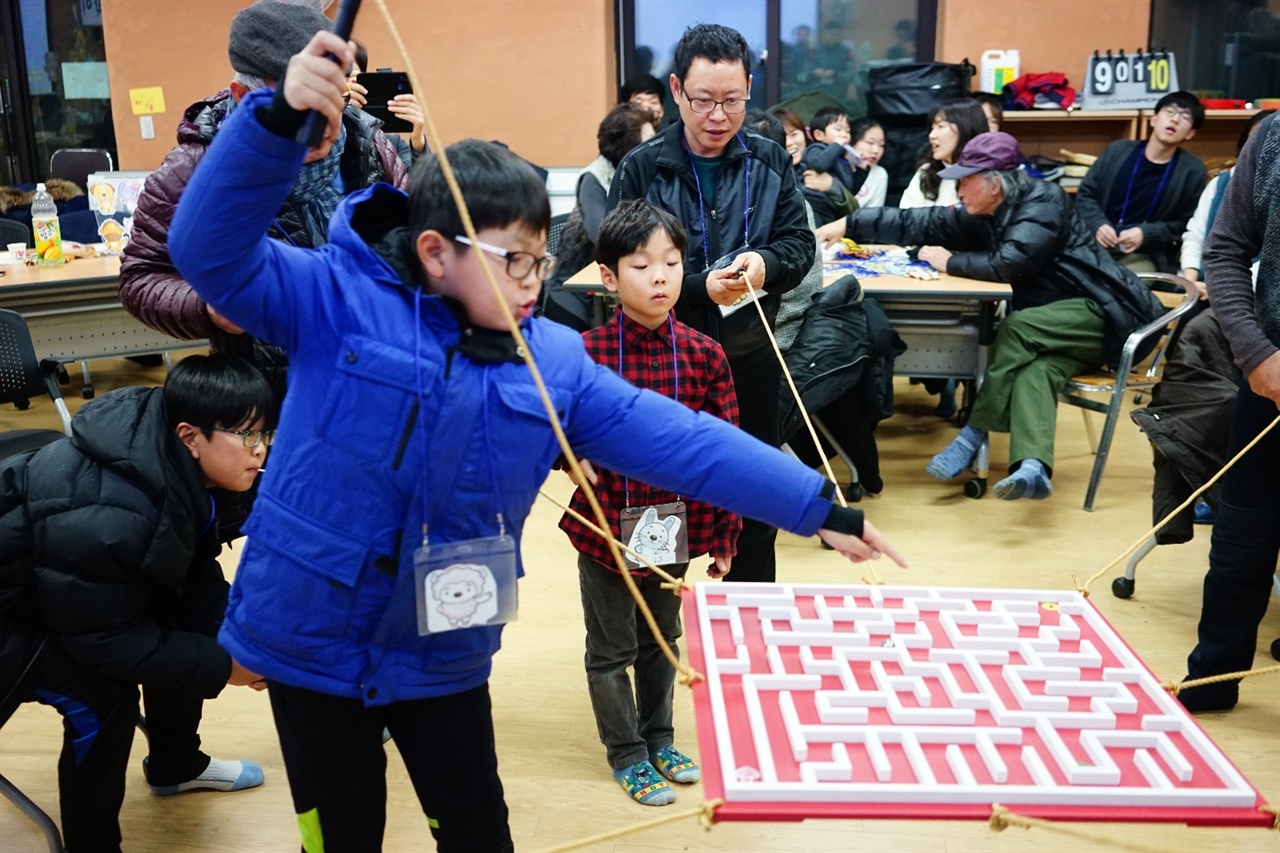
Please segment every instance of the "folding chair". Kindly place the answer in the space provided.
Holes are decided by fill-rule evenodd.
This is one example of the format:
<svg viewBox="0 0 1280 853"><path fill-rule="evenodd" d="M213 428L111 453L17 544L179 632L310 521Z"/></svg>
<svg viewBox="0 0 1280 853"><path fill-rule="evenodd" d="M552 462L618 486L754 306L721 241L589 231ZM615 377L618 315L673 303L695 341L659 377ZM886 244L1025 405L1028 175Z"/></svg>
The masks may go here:
<svg viewBox="0 0 1280 853"><path fill-rule="evenodd" d="M114 170L113 158L107 149L85 149L70 148L55 150L50 158L49 177L65 179L74 182L87 192L87 176L95 172Z"/></svg>
<svg viewBox="0 0 1280 853"><path fill-rule="evenodd" d="M1172 333L1177 323L1194 308L1198 300L1197 290L1191 282L1176 276L1160 273L1140 273L1139 277L1145 281L1170 310L1157 319L1130 334L1123 347L1120 361L1115 372L1108 371L1072 377L1060 392L1060 398L1064 403L1104 414L1106 418L1101 435L1097 436L1087 411L1082 413L1095 458L1083 508L1092 511L1109 452L1110 445L1126 393L1150 390L1159 380L1159 371L1151 371L1134 364L1134 355L1146 340ZM1108 394L1106 402L1090 398L1089 394Z"/></svg>
<svg viewBox="0 0 1280 853"><path fill-rule="evenodd" d="M45 429L15 430L0 434L0 459L40 447L71 433L70 415L58 385L56 374L58 363L51 359L38 362L30 335L23 317L16 312L0 308L0 403L13 403L20 411L28 408L30 399L47 395L53 402L62 422L63 431Z"/></svg>

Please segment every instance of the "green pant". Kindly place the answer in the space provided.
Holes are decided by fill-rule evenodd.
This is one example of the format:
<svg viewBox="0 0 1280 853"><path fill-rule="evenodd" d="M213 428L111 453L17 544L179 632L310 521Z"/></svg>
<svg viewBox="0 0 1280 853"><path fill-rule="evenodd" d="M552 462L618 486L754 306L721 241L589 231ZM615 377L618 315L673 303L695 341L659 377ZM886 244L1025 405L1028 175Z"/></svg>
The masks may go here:
<svg viewBox="0 0 1280 853"><path fill-rule="evenodd" d="M1038 459L1052 470L1058 393L1071 376L1094 370L1104 362L1102 309L1095 301L1085 298L1075 298L1013 312L998 327L984 380L975 402L968 424L985 431L1010 433L1010 470L1024 459Z"/></svg>

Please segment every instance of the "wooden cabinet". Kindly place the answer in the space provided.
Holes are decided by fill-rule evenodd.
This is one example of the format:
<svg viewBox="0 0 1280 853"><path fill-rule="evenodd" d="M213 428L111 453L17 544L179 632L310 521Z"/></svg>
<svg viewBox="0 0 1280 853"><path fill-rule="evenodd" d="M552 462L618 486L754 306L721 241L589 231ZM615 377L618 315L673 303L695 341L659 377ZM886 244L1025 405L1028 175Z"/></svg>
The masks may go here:
<svg viewBox="0 0 1280 853"><path fill-rule="evenodd" d="M1099 155L1112 141L1148 139L1153 110L1025 110L1004 113L1004 130L1017 138L1024 155L1038 154L1058 159L1060 148L1080 153ZM1223 160L1235 157L1238 136L1256 110L1207 110L1205 122L1194 137L1182 146L1185 150L1205 160L1212 167L1220 165Z"/></svg>

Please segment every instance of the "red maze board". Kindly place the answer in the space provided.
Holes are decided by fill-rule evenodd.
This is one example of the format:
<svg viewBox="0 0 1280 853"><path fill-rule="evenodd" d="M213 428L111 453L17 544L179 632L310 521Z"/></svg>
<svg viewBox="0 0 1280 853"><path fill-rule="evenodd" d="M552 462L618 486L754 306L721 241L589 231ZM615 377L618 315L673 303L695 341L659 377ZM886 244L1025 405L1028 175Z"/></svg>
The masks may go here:
<svg viewBox="0 0 1280 853"><path fill-rule="evenodd" d="M1261 797L1086 599L1076 592L873 586L702 583L683 594L690 663L707 678L693 687L706 797L727 801L716 812L720 820L795 820L820 817L940 819L987 818L996 802L1020 813L1055 820L1158 821L1221 825L1271 825Z"/></svg>

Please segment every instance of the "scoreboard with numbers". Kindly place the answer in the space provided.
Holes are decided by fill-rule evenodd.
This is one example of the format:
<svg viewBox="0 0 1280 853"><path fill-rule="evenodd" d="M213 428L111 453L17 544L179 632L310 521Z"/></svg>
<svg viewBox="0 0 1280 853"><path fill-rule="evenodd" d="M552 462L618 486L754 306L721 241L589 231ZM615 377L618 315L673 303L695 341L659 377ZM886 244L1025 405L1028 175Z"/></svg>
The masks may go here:
<svg viewBox="0 0 1280 853"><path fill-rule="evenodd" d="M1113 109L1152 109L1162 96L1179 89L1174 54L1168 51L1126 53L1122 50L1117 53L1108 50L1104 55L1096 51L1088 60L1082 109L1089 110Z"/></svg>

